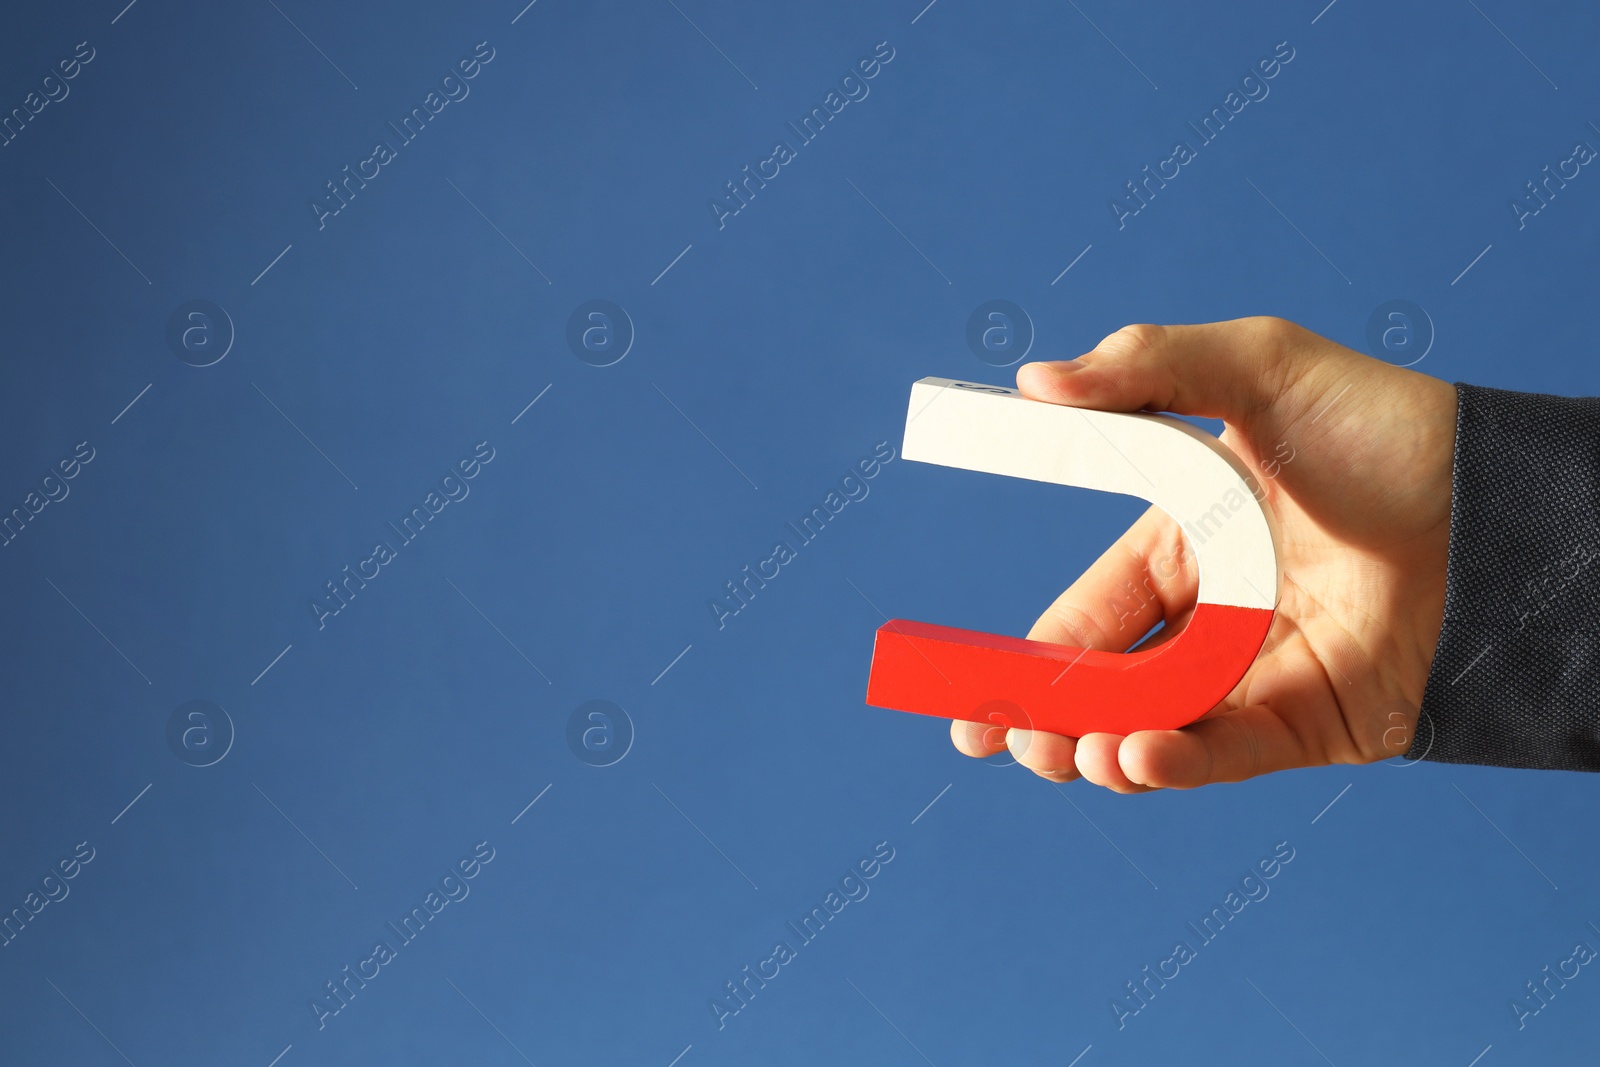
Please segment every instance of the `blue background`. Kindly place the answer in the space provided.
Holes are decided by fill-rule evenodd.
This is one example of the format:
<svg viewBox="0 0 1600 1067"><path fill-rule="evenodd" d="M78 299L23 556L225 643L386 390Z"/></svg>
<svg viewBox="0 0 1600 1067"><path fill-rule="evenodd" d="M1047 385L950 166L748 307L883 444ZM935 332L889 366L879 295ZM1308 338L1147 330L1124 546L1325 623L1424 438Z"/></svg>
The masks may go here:
<svg viewBox="0 0 1600 1067"><path fill-rule="evenodd" d="M96 856L0 955L5 1063L649 1064L1202 1063L1587 1063L1599 1035L1600 978L1586 970L1520 1032L1507 1002L1582 939L1600 947L1594 777L1426 764L1321 769L1193 792L1124 797L959 757L943 724L864 706L876 612L1020 634L1142 506L896 460L721 631L707 605L882 440L899 446L909 383L925 374L1009 383L965 344L968 314L994 297L1021 305L1037 331L1030 358L1073 357L1122 324L1279 314L1359 349L1376 307L1403 298L1425 307L1438 335L1420 370L1452 380L1571 395L1597 392L1592 320L1600 193L1587 168L1521 230L1507 202L1580 139L1600 144L1595 14L1579 5L1474 3L982 4L959 0L753 5L719 0L341 5L96 0L8 10L0 44L0 109L10 110L85 39L95 57L0 154L4 363L0 380L0 509L13 509L83 440L96 456L0 555L4 624L0 910L10 911L82 840ZM1119 1032L1109 1002L1283 840L1296 856L1213 944ZM309 1003L482 840L495 850L470 887L321 1029ZM1197 159L1119 230L1108 203L1284 40L1295 57ZM707 204L884 40L895 56L823 133L720 230ZM895 850L869 887L722 1029L708 1005L882 840ZM321 631L308 605L483 440L496 458ZM309 204L483 40L495 58L323 229ZM624 307L637 337L624 360L595 368L567 346L567 318L592 298ZM191 367L167 345L167 318L194 298L224 307L236 337L220 363ZM225 707L236 735L219 763L191 767L167 742L168 717L194 698ZM566 740L574 709L594 698L625 708L634 737L620 763L588 766Z"/></svg>

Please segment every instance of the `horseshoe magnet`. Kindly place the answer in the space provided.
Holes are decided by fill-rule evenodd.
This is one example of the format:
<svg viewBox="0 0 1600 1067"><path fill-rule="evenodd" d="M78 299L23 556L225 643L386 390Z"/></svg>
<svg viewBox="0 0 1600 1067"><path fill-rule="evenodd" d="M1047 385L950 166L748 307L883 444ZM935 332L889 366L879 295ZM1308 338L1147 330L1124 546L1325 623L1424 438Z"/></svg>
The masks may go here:
<svg viewBox="0 0 1600 1067"><path fill-rule="evenodd" d="M1101 412L1029 400L1014 389L929 377L912 385L902 457L920 462L1140 497L1154 504L1180 525L1199 568L1198 603L1182 633L1152 648L1126 653L1104 652L895 618L877 629L866 700L871 706L1078 737L1093 732L1127 733L1148 729L1173 729L1200 719L1239 682L1261 648L1273 617L1279 585L1275 532L1269 516L1252 491L1246 467L1219 440L1188 423L1166 415Z"/></svg>

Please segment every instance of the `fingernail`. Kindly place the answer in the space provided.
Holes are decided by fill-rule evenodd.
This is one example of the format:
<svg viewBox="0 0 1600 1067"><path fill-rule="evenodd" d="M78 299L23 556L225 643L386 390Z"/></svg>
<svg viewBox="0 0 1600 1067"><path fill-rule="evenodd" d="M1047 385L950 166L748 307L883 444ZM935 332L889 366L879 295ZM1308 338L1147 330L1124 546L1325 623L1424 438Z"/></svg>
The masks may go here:
<svg viewBox="0 0 1600 1067"><path fill-rule="evenodd" d="M1006 734L1006 746L1014 756L1020 759L1027 751L1032 741L1032 731L1018 728L1009 728Z"/></svg>

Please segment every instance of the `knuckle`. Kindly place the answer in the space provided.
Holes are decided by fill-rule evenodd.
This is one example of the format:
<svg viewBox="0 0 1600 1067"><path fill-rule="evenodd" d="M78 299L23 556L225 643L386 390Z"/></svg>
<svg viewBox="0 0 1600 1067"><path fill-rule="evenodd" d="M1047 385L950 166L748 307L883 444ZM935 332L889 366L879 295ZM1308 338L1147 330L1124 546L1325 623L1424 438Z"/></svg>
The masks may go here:
<svg viewBox="0 0 1600 1067"><path fill-rule="evenodd" d="M1289 393L1307 370L1307 361L1297 358L1307 351L1307 339L1312 336L1308 330L1289 320L1275 316L1258 316L1242 320L1248 325L1258 363L1258 394L1262 407Z"/></svg>
<svg viewBox="0 0 1600 1067"><path fill-rule="evenodd" d="M1259 741L1254 732L1246 729L1230 717L1224 716L1218 720L1224 724L1231 735L1233 743L1240 757L1231 771L1230 780L1245 780L1256 776L1261 773L1261 760L1262 754Z"/></svg>
<svg viewBox="0 0 1600 1067"><path fill-rule="evenodd" d="M1254 316L1245 320L1253 329L1262 334L1264 338L1272 340L1287 340L1301 328L1289 320L1276 316Z"/></svg>
<svg viewBox="0 0 1600 1067"><path fill-rule="evenodd" d="M1164 336L1164 327L1151 324L1130 324L1119 329L1102 340L1096 349L1119 355L1133 355L1153 350L1159 346Z"/></svg>
<svg viewBox="0 0 1600 1067"><path fill-rule="evenodd" d="M1098 648L1110 641L1110 633L1105 625L1084 609L1072 604L1056 603L1048 611L1067 635L1083 648Z"/></svg>
<svg viewBox="0 0 1600 1067"><path fill-rule="evenodd" d="M1278 358L1286 358L1305 348L1307 340L1316 336L1305 328L1290 320L1276 316L1257 316L1243 320L1258 348Z"/></svg>

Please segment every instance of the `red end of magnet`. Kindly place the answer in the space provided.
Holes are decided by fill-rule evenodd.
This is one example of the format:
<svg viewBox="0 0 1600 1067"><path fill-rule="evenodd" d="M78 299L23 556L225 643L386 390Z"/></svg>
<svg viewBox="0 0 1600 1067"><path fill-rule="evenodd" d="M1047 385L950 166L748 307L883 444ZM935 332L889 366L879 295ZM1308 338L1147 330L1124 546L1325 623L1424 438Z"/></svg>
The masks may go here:
<svg viewBox="0 0 1600 1067"><path fill-rule="evenodd" d="M1072 737L1100 731L1123 735L1140 730L1174 729L1198 720L1232 690L1262 648L1274 610L1199 603L1181 634L1152 649L1128 653L1102 652L905 620L891 620L877 630L867 693L869 705L921 714L1044 731Z"/></svg>

